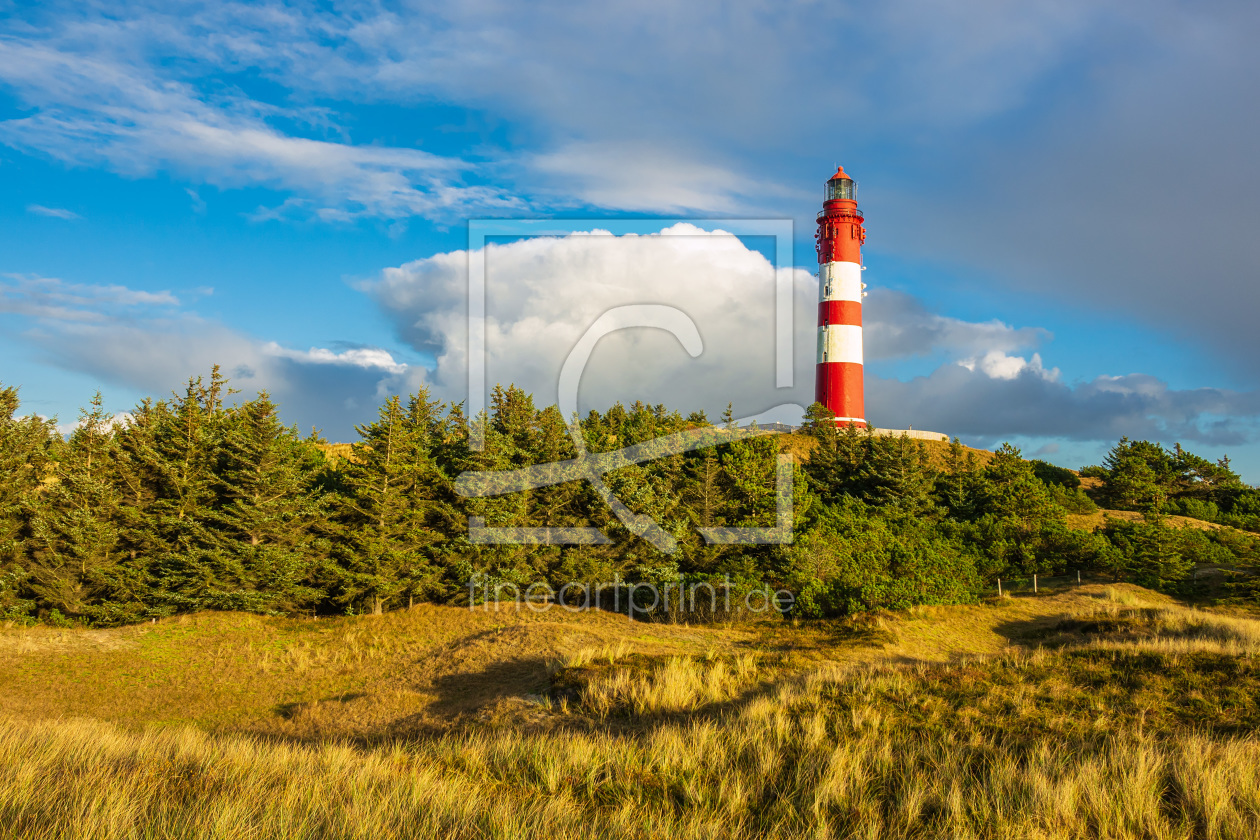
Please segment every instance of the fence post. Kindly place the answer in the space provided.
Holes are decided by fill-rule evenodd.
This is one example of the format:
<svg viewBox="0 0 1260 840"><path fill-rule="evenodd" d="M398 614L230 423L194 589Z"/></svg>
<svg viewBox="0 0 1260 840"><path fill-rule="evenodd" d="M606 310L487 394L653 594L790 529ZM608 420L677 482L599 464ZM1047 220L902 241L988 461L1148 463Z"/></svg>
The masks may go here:
<svg viewBox="0 0 1260 840"><path fill-rule="evenodd" d="M1001 579L1000 576L997 580L997 585L999 597L1002 597L1002 590Z"/></svg>
<svg viewBox="0 0 1260 840"><path fill-rule="evenodd" d="M1035 573L1033 576L1034 590L1035 595L1038 591L1037 576Z"/></svg>

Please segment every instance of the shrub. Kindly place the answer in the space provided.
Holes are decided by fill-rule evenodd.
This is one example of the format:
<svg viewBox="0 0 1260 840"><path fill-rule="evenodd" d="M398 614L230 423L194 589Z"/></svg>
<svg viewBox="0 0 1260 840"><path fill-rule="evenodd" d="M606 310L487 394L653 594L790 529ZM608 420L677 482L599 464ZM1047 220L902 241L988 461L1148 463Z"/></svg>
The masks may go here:
<svg viewBox="0 0 1260 840"><path fill-rule="evenodd" d="M1052 464L1042 460L1031 460L1034 475L1048 485L1057 485L1069 489L1080 487L1080 479L1076 473L1069 469Z"/></svg>

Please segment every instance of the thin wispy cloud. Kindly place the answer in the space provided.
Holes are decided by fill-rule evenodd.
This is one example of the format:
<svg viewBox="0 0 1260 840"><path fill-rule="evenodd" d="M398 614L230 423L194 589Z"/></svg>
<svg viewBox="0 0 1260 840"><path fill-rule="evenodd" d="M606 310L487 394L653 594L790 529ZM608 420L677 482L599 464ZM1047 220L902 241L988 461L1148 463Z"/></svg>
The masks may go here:
<svg viewBox="0 0 1260 840"><path fill-rule="evenodd" d="M107 56L80 53L37 42L9 37L0 39L0 77L37 111L31 115L0 122L0 143L76 165L102 166L134 178L166 170L218 187L265 187L289 192L292 196L277 208L260 211L260 218L293 214L343 222L360 216L398 218L416 215L450 219L469 214L520 210L520 200L496 188L461 182L475 167L467 161L409 148L354 144L288 134L266 121L284 111L233 92L211 97L192 84L164 78L152 67L124 63Z"/></svg>
<svg viewBox="0 0 1260 840"><path fill-rule="evenodd" d="M207 208L207 204L197 191L191 188L186 188L185 192L191 200L193 212L199 214L204 214Z"/></svg>
<svg viewBox="0 0 1260 840"><path fill-rule="evenodd" d="M179 300L169 291L144 291L117 285L99 285L67 283L59 279L32 275L6 274L0 276L0 313L16 314L53 321L68 322L101 322L138 308L179 306Z"/></svg>
<svg viewBox="0 0 1260 840"><path fill-rule="evenodd" d="M28 213L53 218L65 220L78 220L82 218L79 214L67 209L49 207L37 204L29 204L26 209Z"/></svg>
<svg viewBox="0 0 1260 840"><path fill-rule="evenodd" d="M364 2L351 13L279 3L225 3L170 10L157 6L60 7L22 35L0 40L0 74L37 113L0 128L0 141L79 163L97 163L134 175L167 167L220 186L260 185L293 193L288 201L259 210L255 218L312 217L338 222L355 216L446 216L579 206L662 212L758 212L801 196L754 169L749 153L795 153L837 119L879 132L895 124L908 131L955 129L1020 106L1029 88L1057 68L1097 15L1086 2L1017 10L993 2L946 10L901 0L855 12L844 6L777 7L770 22L757 8L725 8L719 19L704 5L671 9L668 17L641 3L608 2L575 21L568 4L543 2L525 9L455 5L394 9ZM434 155L398 146L353 144L337 108L301 104L314 99L406 107L435 100L500 114L529 127L527 147L499 151L500 164ZM846 82L838 86L815 70L835 60L833 42L816 36L831 27L847 31L846 44L867 46L860 55L846 56ZM298 95L268 102L245 95L226 80L244 69ZM487 186L497 180L528 190L528 196ZM699 39L682 34L710 30L717 24L723 37ZM300 136L290 128L301 123L315 131Z"/></svg>

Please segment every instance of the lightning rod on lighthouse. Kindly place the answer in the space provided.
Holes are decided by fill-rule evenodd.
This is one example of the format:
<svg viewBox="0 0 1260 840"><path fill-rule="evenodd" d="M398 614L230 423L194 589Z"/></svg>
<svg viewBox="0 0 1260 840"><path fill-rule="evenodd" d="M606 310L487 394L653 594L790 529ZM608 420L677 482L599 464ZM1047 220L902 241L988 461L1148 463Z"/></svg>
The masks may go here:
<svg viewBox="0 0 1260 840"><path fill-rule="evenodd" d="M862 264L860 249L865 240L864 218L858 209L856 200L857 184L838 166L836 173L826 182L823 207L817 217L816 247L819 265L818 339L815 400L834 413L837 424L865 428L863 367L862 302L864 285L861 280Z"/></svg>

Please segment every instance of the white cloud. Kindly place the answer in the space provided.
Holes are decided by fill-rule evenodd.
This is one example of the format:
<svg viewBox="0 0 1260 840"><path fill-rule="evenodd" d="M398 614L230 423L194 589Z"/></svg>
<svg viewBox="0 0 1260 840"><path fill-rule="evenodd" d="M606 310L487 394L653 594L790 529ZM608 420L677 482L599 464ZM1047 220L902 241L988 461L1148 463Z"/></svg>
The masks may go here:
<svg viewBox="0 0 1260 840"><path fill-rule="evenodd" d="M246 398L265 390L281 405L283 417L304 427L318 426L335 440L355 440L354 425L372 419L378 406L391 394L412 392L425 384L425 370L396 362L386 350L360 348L339 352L324 348L297 351L238 332L218 323L186 314L168 318L109 319L95 324L80 321L48 322L27 332L25 338L42 352L44 361L62 368L91 375L100 381L119 384L161 397L193 375L205 375L216 364Z"/></svg>
<svg viewBox="0 0 1260 840"><path fill-rule="evenodd" d="M1252 440L1260 429L1260 393L1207 388L1176 390L1150 376L1102 377L1094 381L1069 384L1046 376L1029 364L1012 377L994 377L979 369L970 369L959 364L945 364L927 376L904 381L867 377L868 415L887 428L905 428L907 424L948 433L985 446L1016 437L1045 438L1085 441L1114 441L1125 435L1138 439L1195 441L1218 445L1235 445Z"/></svg>
<svg viewBox="0 0 1260 840"><path fill-rule="evenodd" d="M1014 327L997 320L971 322L930 311L919 300L906 293L875 287L864 303L864 320L867 327L867 359L876 360L943 354L951 358L973 358L996 352L1007 353L1027 348L1035 348L1052 337L1048 331L1040 328Z"/></svg>
<svg viewBox="0 0 1260 840"><path fill-rule="evenodd" d="M56 321L101 322L124 310L139 306L178 306L179 300L169 291L152 292L114 285L71 284L55 278L47 278L34 275L4 274L0 276L0 313L12 313Z"/></svg>
<svg viewBox="0 0 1260 840"><path fill-rule="evenodd" d="M775 390L774 336L775 268L760 254L745 247L735 236L680 223L653 235L614 236L600 230L556 238L533 238L502 245L489 244L484 253L487 282L486 326L487 376L490 382L515 383L534 393L541 404L556 402L558 375L567 356L588 327L611 307L634 304L663 304L683 310L697 326L704 342L703 354L693 360L669 333L643 329L614 333L600 341L582 380L582 410L639 399L680 408L718 411L732 400L741 414L753 414L784 402L793 402L812 389L813 332L816 280L800 269L781 269L795 288L797 389ZM467 254L458 252L422 259L384 272L379 281L366 287L408 343L437 360L432 380L448 398L463 399L466 387L466 300Z"/></svg>
<svg viewBox="0 0 1260 840"><path fill-rule="evenodd" d="M267 116L300 117L299 113L266 106L237 93L209 97L190 83L161 78L153 68L130 64L103 55L9 37L0 37L0 78L16 90L26 104L37 109L32 115L0 122L0 142L78 165L102 165L129 176L148 175L165 168L219 187L267 187L289 191L294 197L271 215L294 213L338 221L365 215L394 218L418 215L447 219L472 212L499 212L521 208L520 200L490 187L462 184L460 179L473 168L468 162L415 149L347 143L290 135L268 124Z"/></svg>
<svg viewBox="0 0 1260 840"><path fill-rule="evenodd" d="M207 208L207 204L197 191L191 188L185 188L185 193L189 196L192 201L192 208L194 213L200 214L204 214Z"/></svg>
<svg viewBox="0 0 1260 840"><path fill-rule="evenodd" d="M1048 370L1043 367L1040 354L1033 354L1031 359L1008 355L1000 350L993 350L978 357L961 360L957 363L969 371L978 370L991 379L1014 380L1026 373L1050 381L1058 380L1060 373L1057 368Z"/></svg>
<svg viewBox="0 0 1260 840"><path fill-rule="evenodd" d="M272 356L310 364L342 365L371 370L380 370L396 374L406 373L407 365L396 362L389 352L379 348L352 348L339 353L326 348L313 347L306 351L298 351L285 348L274 342L267 342L262 348L264 352Z"/></svg>
<svg viewBox="0 0 1260 840"><path fill-rule="evenodd" d="M715 417L730 401L744 417L783 404L807 405L812 400L817 280L803 269L774 270L766 259L730 235L679 223L655 235L617 236L598 230L568 236L525 239L487 247L487 381L518 384L534 394L539 405L554 403L560 367L586 329L611 307L648 303L672 305L695 320L704 351L693 359L669 333L641 328L614 333L599 341L581 383L581 410L639 399L686 411L702 408ZM353 425L369 420L385 397L430 385L442 400L466 399L466 253L454 251L391 268L365 287L408 344L435 360L431 369L406 364L382 348L358 346L291 348L259 339L183 310L172 293L70 283L48 278L9 275L0 285L0 311L23 320L22 338L54 365L159 396L215 363L247 394L267 389L291 420L322 427L335 439L353 440ZM916 303L891 298L880 319L868 321L867 335L877 335L897 306L925 329L914 341L902 337L885 345L892 359L936 353L946 359L933 373L903 382L867 375L867 417L879 426L928 428L986 443L1018 436L1082 440L1113 440L1125 435L1234 445L1253 437L1260 414L1260 394L1214 389L1175 390L1151 375L1131 374L1069 384L1036 353L1021 355L1012 350L1045 339L1042 331L940 318ZM776 280L786 276L794 288L794 388L774 388L774 291Z"/></svg>
<svg viewBox="0 0 1260 840"><path fill-rule="evenodd" d="M946 8L902 0L859 9L849 4L710 7L611 2L574 12L569 3L541 2L522 7L492 2L390 8L371 2L325 9L274 2L128 6L116 3L59 9L0 42L0 73L38 113L7 125L7 142L77 162L103 164L131 174L165 166L221 186L251 183L291 190L296 200L282 209L332 220L358 214L398 217L522 208L511 194L461 183L467 164L406 149L349 144L330 109L292 103L328 100L408 106L438 101L524 127L529 146L493 174L529 188L531 202L548 206L594 205L628 210L754 212L776 199L798 200L797 189L764 174L766 156L817 155L819 143L853 147L842 132L859 123L867 134L885 125L901 133L967 126L1018 106L1099 15L1088 2L1017 8L990 1ZM246 97L215 76L246 72L282 89L269 104ZM337 142L293 136L274 127L281 120L344 136ZM845 83L818 69L835 62L837 48L845 51ZM821 32L845 32L840 41Z"/></svg>
<svg viewBox="0 0 1260 840"><path fill-rule="evenodd" d="M745 175L698 153L641 141L612 140L605 142L568 143L561 148L524 157L521 180L532 185L537 192L559 192L558 201L574 201L624 211L680 212L694 209L713 214L755 211L765 207L767 200L791 194L781 184ZM809 202L813 196L792 194L801 203Z"/></svg>
<svg viewBox="0 0 1260 840"><path fill-rule="evenodd" d="M26 209L28 213L65 220L78 220L82 218L80 215L68 209L47 207L39 204L29 204Z"/></svg>

